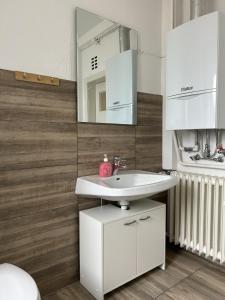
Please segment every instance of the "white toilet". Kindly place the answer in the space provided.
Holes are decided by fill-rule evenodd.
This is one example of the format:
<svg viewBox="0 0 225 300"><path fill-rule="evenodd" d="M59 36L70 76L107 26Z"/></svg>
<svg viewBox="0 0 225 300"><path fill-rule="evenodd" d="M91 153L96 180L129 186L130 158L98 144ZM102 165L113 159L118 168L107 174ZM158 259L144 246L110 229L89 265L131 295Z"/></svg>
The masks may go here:
<svg viewBox="0 0 225 300"><path fill-rule="evenodd" d="M5 263L4 264L0 264L0 300L41 300L37 285L36 284L32 277L26 272L18 267L11 264Z"/></svg>

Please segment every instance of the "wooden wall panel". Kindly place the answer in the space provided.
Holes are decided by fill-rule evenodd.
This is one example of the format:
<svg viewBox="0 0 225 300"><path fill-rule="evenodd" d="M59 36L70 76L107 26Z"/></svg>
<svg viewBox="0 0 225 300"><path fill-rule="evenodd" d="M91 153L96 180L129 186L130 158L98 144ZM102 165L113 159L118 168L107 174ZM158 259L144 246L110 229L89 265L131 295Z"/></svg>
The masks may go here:
<svg viewBox="0 0 225 300"><path fill-rule="evenodd" d="M131 170L135 168L135 127L133 126L112 125L92 124L78 124L78 176L92 175L98 173L99 163L103 161L103 157L105 153L108 154L110 161L114 155L119 155L123 158L127 160L127 164ZM96 206L100 204L99 200L81 197L79 197L79 210L90 208Z"/></svg>
<svg viewBox="0 0 225 300"><path fill-rule="evenodd" d="M35 213L38 211L44 211L50 209L76 204L76 199L74 195L74 188L76 176L76 166L67 165L67 166L46 167L20 170L0 171L0 220L4 220Z"/></svg>
<svg viewBox="0 0 225 300"><path fill-rule="evenodd" d="M130 168L135 168L135 128L131 126L105 125L97 124L78 124L78 176L82 176L94 174L98 173L99 162L103 162L104 153L107 153L110 160L115 154L121 156L122 158L127 159L127 163Z"/></svg>
<svg viewBox="0 0 225 300"><path fill-rule="evenodd" d="M156 172L161 171L162 167L162 129L161 125L157 126L155 125L151 126L149 125L147 126L136 126L136 168L140 170L152 171Z"/></svg>
<svg viewBox="0 0 225 300"><path fill-rule="evenodd" d="M0 153L1 159L0 170L22 169L64 165L76 165L77 156L75 151L77 147L76 129L76 125L72 123L32 122L21 121L17 120L18 121L0 121L0 141L1 139Z"/></svg>
<svg viewBox="0 0 225 300"><path fill-rule="evenodd" d="M14 120L50 122L75 123L76 121L76 102L74 101L76 92L76 84L70 81L60 80L60 87L34 83L19 81L15 80L15 76L14 72L2 70L0 70L0 120Z"/></svg>
<svg viewBox="0 0 225 300"><path fill-rule="evenodd" d="M136 127L136 168L141 170L152 171L160 171L162 168L162 96L143 93L138 93L138 123Z"/></svg>
<svg viewBox="0 0 225 300"><path fill-rule="evenodd" d="M32 275L36 281L42 293L45 294L52 291L48 283L52 281L54 277L58 278L52 287L55 289L56 285L61 286L61 279L68 284L75 280L78 272L78 266L77 262L78 256L78 235L77 206L75 202L73 205L52 209L49 208L44 211L36 211L28 215L2 221L0 221L0 230L2 234L1 239L1 247L0 256L2 261L6 262L10 262L20 266ZM65 268L69 265L73 265L73 269L70 269L69 275Z"/></svg>
<svg viewBox="0 0 225 300"><path fill-rule="evenodd" d="M74 194L75 181L77 176L96 174L104 153L108 154L110 159L117 154L126 159L129 168L156 171L161 170L161 145L162 101L161 96L138 93L138 126L91 124L76 124L76 83L62 80L59 87L19 81L14 80L14 72L0 70L0 155L1 159L0 168L0 263L7 261L23 268L35 278L42 294L52 292L74 281L79 276L78 249L78 210L100 205L99 199L95 200L88 198L77 198Z"/></svg>
<svg viewBox="0 0 225 300"><path fill-rule="evenodd" d="M0 263L9 262L20 266L32 275L37 282L42 294L49 293L74 281L78 275L78 205L74 190L77 173L77 140L75 110L75 90L76 86L73 82L61 81L59 87L41 85L33 83L19 82L14 79L14 72L0 71L0 191Z"/></svg>
<svg viewBox="0 0 225 300"><path fill-rule="evenodd" d="M138 96L138 101L137 120L137 124L140 125L161 125L162 123L162 96L160 95L149 94L145 93L140 93L139 91Z"/></svg>

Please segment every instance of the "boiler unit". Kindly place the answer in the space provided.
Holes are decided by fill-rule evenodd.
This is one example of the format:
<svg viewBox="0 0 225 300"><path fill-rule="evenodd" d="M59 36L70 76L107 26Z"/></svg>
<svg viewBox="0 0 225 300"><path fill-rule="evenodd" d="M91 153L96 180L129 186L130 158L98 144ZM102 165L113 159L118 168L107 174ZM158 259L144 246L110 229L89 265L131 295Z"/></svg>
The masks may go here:
<svg viewBox="0 0 225 300"><path fill-rule="evenodd" d="M166 75L167 79L166 102L166 130L173 130L200 129L225 129L225 118L224 114L225 110L225 16L217 11L200 17L182 25L174 29L168 34L167 49L167 58Z"/></svg>

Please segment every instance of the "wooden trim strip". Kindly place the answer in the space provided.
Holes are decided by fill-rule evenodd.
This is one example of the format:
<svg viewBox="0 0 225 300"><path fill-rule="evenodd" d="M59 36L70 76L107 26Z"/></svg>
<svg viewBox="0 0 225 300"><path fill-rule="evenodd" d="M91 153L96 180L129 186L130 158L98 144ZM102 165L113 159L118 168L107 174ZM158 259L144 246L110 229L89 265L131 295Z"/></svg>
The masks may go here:
<svg viewBox="0 0 225 300"><path fill-rule="evenodd" d="M16 80L24 81L29 82L44 84L49 85L59 86L59 79L57 78L41 75L34 74L25 72L17 71L15 71L15 76Z"/></svg>

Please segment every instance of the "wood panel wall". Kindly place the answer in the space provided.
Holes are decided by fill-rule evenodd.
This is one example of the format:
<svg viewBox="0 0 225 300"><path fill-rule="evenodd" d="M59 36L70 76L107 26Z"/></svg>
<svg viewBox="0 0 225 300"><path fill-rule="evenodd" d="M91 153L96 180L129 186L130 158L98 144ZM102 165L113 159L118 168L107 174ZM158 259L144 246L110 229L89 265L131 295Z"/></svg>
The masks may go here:
<svg viewBox="0 0 225 300"><path fill-rule="evenodd" d="M78 225L77 200L74 194L74 188L77 171L77 139L75 119L75 86L74 82L61 81L60 87L49 86L18 81L14 80L14 72L0 71L0 217L0 263L7 262L14 263L29 272L35 279L42 293L47 293L72 282L78 273L77 265L78 253Z"/></svg>
<svg viewBox="0 0 225 300"><path fill-rule="evenodd" d="M81 198L77 199L74 193L75 182L77 176L88 175L97 173L99 163L106 152L110 158L117 153L127 160L129 168L133 168L152 171L161 171L162 125L162 96L138 93L138 126L88 124L76 124L76 83L62 80L59 87L49 86L26 82L16 81L13 72L0 69L0 194L0 263L7 262L18 265L30 273L37 282L42 294L52 292L73 282L78 276L78 210L98 205L99 201Z"/></svg>

